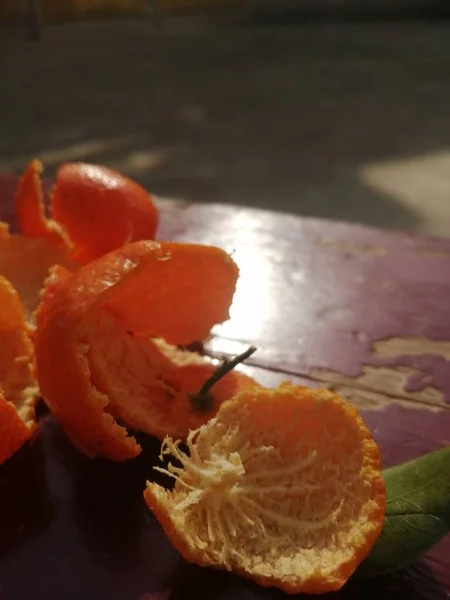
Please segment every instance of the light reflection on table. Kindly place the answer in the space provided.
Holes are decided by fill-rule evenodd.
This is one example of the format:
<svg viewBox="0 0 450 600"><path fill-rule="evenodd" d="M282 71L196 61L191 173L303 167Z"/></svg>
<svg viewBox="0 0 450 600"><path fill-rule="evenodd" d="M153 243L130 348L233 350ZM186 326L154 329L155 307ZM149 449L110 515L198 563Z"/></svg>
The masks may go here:
<svg viewBox="0 0 450 600"><path fill-rule="evenodd" d="M240 275L230 312L230 320L214 329L214 334L232 340L238 340L249 343L264 336L264 331L269 323L273 324L276 311L276 299L274 295L274 286L270 284L274 278L276 266L270 251L260 247L260 236L257 231L258 220L245 213L239 213L234 215L230 215L229 222L223 224L224 228L236 232L234 247L227 248L240 269Z"/></svg>

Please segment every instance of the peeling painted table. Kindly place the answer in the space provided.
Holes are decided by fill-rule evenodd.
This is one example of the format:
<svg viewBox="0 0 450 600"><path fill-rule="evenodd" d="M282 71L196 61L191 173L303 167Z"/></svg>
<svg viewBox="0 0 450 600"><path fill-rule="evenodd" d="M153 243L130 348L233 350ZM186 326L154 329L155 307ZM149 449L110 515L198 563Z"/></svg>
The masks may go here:
<svg viewBox="0 0 450 600"><path fill-rule="evenodd" d="M243 369L265 384L274 385L284 379L334 389L359 407L381 448L385 465L395 464L450 443L450 241L427 239L400 233L389 233L354 225L296 217L236 207L161 201L160 238L215 244L232 252L242 271L229 322L215 328L204 349L213 356L236 354L251 343L259 348ZM264 589L240 578L187 564L172 547L143 503L142 492L159 450L159 443L149 438L143 440L144 451L136 460L120 465L86 459L71 446L53 418L41 409L39 434L0 469L0 599L129 600L226 600L281 600L283 593ZM420 562L407 570L366 582L351 582L334 597L439 600L450 597L450 535ZM2 178L0 185L1 216L14 224L12 201L15 178Z"/></svg>

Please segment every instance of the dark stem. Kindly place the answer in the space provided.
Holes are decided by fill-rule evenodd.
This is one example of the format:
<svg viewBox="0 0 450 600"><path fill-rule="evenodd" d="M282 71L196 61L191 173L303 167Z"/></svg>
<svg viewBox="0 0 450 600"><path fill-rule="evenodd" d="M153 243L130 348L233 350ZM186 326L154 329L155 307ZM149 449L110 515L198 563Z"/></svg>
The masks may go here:
<svg viewBox="0 0 450 600"><path fill-rule="evenodd" d="M211 388L223 377L232 370L239 364L243 362L255 352L258 348L251 346L244 352L232 359L225 359L206 382L204 383L199 392L189 395L190 399L195 410L207 410L211 408L214 399L210 393Z"/></svg>

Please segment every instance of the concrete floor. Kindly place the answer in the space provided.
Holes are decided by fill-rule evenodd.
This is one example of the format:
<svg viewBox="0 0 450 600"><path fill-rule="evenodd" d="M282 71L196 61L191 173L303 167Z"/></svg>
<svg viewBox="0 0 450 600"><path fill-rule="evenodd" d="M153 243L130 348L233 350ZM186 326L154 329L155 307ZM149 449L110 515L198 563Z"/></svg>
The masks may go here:
<svg viewBox="0 0 450 600"><path fill-rule="evenodd" d="M103 163L125 172L156 193L203 202L226 202L417 231L433 235L450 236L450 22L336 23L259 24L179 19L163 22L156 30L149 22L132 20L48 27L42 43L27 42L19 29L0 30L0 172L20 172L30 157L40 156L51 175L59 163L74 159Z"/></svg>

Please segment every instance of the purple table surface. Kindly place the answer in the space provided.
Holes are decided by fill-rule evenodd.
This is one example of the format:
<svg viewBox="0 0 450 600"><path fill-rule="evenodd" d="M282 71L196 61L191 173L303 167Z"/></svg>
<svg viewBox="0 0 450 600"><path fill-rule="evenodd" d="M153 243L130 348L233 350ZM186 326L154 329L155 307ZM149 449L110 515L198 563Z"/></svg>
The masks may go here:
<svg viewBox="0 0 450 600"><path fill-rule="evenodd" d="M393 465L450 443L450 241L429 239L357 226L231 206L201 205L160 200L161 221L158 238L214 244L231 251L242 272L228 322L215 328L205 347L210 356L232 355L253 344L259 348L243 369L265 385L275 385L284 379L334 389L358 406L380 446L385 465ZM38 435L0 469L0 600L40 599L89 600L176 600L194 598L201 600L280 600L284 593L264 589L231 574L221 573L187 564L173 548L143 503L142 492L159 450L159 442L150 438L142 440L144 451L137 459L120 465L86 459L72 447L51 415L42 408ZM450 597L450 535L419 563L395 574L363 582L350 582L333 598L442 599ZM0 182L0 215L14 225L12 199L17 179L5 176Z"/></svg>

